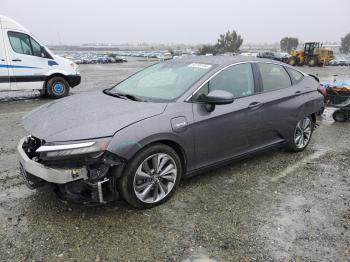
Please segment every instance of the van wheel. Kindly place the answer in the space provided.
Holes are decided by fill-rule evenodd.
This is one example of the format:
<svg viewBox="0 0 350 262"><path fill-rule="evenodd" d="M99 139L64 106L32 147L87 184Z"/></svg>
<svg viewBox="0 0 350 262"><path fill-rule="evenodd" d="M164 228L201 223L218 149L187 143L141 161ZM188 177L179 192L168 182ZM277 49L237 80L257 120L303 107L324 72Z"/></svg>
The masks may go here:
<svg viewBox="0 0 350 262"><path fill-rule="evenodd" d="M289 151L296 152L300 152L304 150L308 145L311 139L312 134L314 129L314 124L312 118L308 116L298 121L295 127L292 135L290 139L289 140L287 147L288 147Z"/></svg>
<svg viewBox="0 0 350 262"><path fill-rule="evenodd" d="M69 90L70 88L68 83L64 78L60 77L53 77L47 81L46 88L46 92L48 96L48 97L56 99L64 97L68 95L69 94Z"/></svg>
<svg viewBox="0 0 350 262"><path fill-rule="evenodd" d="M159 205L170 199L176 190L181 179L182 173L182 168L180 159L177 153L169 146L162 144L155 144L140 151L127 165L118 183L119 191L124 199L132 206L139 209L151 208Z"/></svg>

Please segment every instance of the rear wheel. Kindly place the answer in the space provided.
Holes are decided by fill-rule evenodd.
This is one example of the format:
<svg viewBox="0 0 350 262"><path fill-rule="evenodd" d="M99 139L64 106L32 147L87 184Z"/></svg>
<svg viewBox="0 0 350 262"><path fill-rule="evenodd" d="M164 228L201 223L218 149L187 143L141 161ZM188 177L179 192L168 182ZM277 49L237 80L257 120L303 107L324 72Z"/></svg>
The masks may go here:
<svg viewBox="0 0 350 262"><path fill-rule="evenodd" d="M49 79L46 84L46 93L48 97L56 99L64 97L68 95L69 93L69 85L67 81L62 77L54 77L50 79Z"/></svg>
<svg viewBox="0 0 350 262"><path fill-rule="evenodd" d="M139 152L127 165L118 183L120 193L127 202L136 208L141 209L154 207L163 203L170 199L174 193L180 181L182 174L182 168L180 158L174 150L168 146L163 144L155 144Z"/></svg>
<svg viewBox="0 0 350 262"><path fill-rule="evenodd" d="M297 122L296 126L295 126L293 134L288 143L288 149L293 152L300 152L304 150L308 145L311 139L312 134L314 126L313 119L309 116L307 116Z"/></svg>
<svg viewBox="0 0 350 262"><path fill-rule="evenodd" d="M347 121L348 117L349 119L349 114L348 112L344 110L339 110L339 109L335 111L332 116L334 120L334 121L339 122L343 122Z"/></svg>

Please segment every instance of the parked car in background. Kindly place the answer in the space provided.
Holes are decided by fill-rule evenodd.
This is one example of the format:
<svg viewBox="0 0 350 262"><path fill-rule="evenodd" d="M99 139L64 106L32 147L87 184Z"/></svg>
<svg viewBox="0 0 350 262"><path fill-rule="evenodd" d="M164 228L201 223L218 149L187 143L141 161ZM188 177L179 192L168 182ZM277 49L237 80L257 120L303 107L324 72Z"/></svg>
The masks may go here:
<svg viewBox="0 0 350 262"><path fill-rule="evenodd" d="M55 55L44 45L37 39L24 27L15 21L5 16L0 15L0 91L23 90L39 90L41 94L53 98L60 98L68 95L70 88L80 85L81 77L79 73L77 64L70 60Z"/></svg>
<svg viewBox="0 0 350 262"><path fill-rule="evenodd" d="M115 62L118 63L122 63L127 62L127 59L124 57L115 57Z"/></svg>
<svg viewBox="0 0 350 262"><path fill-rule="evenodd" d="M350 65L350 61L344 58L336 58L338 59L331 60L328 64L328 65L333 66L348 66Z"/></svg>
<svg viewBox="0 0 350 262"><path fill-rule="evenodd" d="M23 124L29 136L22 138L18 145L21 174L29 187L34 188L46 183L51 183L60 198L69 201L94 204L107 202L120 196L135 208L148 208L156 206L168 200L174 193L181 179L198 173L207 168L223 164L250 154L276 147L285 147L294 152L303 151L309 144L316 122L316 114L323 106L323 97L317 90L320 84L312 77L290 66L276 61L238 56L198 56L166 61L151 66L133 75L110 89L68 97L60 101L44 105L24 117Z"/></svg>
<svg viewBox="0 0 350 262"><path fill-rule="evenodd" d="M269 52L261 52L257 54L257 57L260 58L270 59L282 62L288 62L288 56L284 55L280 54L282 53L273 52L267 51Z"/></svg>

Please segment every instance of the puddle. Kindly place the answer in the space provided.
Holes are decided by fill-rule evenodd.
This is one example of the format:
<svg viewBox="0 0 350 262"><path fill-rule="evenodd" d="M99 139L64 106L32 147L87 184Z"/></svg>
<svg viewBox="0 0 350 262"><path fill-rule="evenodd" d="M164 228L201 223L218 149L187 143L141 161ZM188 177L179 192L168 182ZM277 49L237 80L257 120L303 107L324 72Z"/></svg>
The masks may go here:
<svg viewBox="0 0 350 262"><path fill-rule="evenodd" d="M190 257L183 260L181 261L184 262L214 262L218 261L210 258L206 249L202 247L200 247L194 250L191 250L192 253Z"/></svg>

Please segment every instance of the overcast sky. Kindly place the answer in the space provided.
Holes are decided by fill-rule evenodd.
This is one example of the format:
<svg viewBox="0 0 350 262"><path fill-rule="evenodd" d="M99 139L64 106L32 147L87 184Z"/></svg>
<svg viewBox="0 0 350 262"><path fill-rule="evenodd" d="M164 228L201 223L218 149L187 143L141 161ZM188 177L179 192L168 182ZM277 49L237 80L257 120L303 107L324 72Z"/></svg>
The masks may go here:
<svg viewBox="0 0 350 262"><path fill-rule="evenodd" d="M98 0L0 0L0 14L8 16L18 21L30 30L43 42L49 44L56 44L60 41L64 44L99 43L123 43L127 42L134 43L140 42L157 43L183 43L187 44L214 43L219 34L225 32L229 29L235 29L243 38L245 43L268 43L279 42L283 36L296 36L302 41L340 41L340 38L350 31L350 0L242 0L238 1L228 0Z"/></svg>

